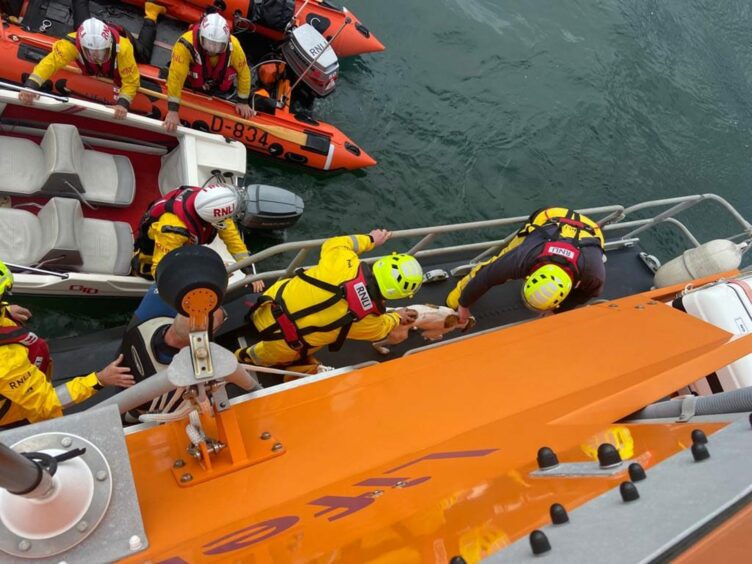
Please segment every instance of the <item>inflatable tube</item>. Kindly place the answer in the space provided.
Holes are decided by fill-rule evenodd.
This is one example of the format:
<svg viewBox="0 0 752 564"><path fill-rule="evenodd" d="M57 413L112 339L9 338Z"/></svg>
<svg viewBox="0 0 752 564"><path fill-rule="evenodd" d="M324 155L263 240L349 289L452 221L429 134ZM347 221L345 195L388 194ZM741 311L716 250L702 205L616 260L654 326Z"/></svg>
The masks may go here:
<svg viewBox="0 0 752 564"><path fill-rule="evenodd" d="M297 26L307 22L317 29L327 40L331 39L348 17L350 21L331 45L338 56L343 57L358 55L366 53L384 51L384 46L358 19L352 12L345 8L339 8L321 0L310 0L306 5L304 0L295 0L293 14L299 14L296 20ZM251 30L274 40L281 40L283 36L283 28L277 18L272 22L261 14L253 13L253 2L249 0L225 0L226 8L220 11L232 26L235 20L235 14L254 22ZM167 15L189 23L195 23L200 19L206 8L214 5L214 0L159 0L159 3L167 8ZM286 4L285 0L267 0L261 2L262 7L282 5ZM145 0L124 0L128 4L143 6Z"/></svg>
<svg viewBox="0 0 752 564"><path fill-rule="evenodd" d="M248 148L260 155L278 161L325 171L352 170L373 166L377 162L339 130L331 125L309 118L294 115L285 108L277 109L274 114L260 113L253 117L253 122L245 122L234 112L234 104L224 99L208 96L185 89L183 93L183 105L180 113L184 126L215 133L240 141ZM37 62L49 52L57 38L23 29L15 24L7 24L0 36L0 79L22 85ZM115 103L112 81L81 75L77 68L69 66L55 74L48 85L53 93L110 104ZM131 104L131 111L161 120L167 112L166 83L160 74L160 68L150 65L139 64L142 88ZM270 133L276 129L287 138Z"/></svg>

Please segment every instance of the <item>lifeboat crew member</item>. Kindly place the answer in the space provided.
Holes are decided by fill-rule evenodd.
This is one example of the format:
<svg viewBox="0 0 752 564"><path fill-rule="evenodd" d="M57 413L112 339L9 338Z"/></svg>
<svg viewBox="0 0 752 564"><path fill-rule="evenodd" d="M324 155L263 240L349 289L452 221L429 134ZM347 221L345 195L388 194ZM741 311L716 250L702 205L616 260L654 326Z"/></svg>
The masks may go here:
<svg viewBox="0 0 752 564"><path fill-rule="evenodd" d="M383 340L398 324L408 324L415 321L417 314L414 310L403 308L387 313L384 300L412 297L422 284L423 277L422 268L416 259L406 254L393 254L380 259L371 267L360 261L359 255L383 244L392 235L389 231L378 229L366 234L330 238L322 246L318 265L304 271L300 269L293 277L277 281L258 300L251 312L251 321L262 341L235 352L241 362L270 367L275 366L306 374L318 373L320 364L312 355L327 344L333 352L338 350L346 338L367 341Z"/></svg>
<svg viewBox="0 0 752 564"><path fill-rule="evenodd" d="M136 310L125 332L121 346L121 352L124 357L123 364L131 370L136 382L140 382L162 370L166 369L178 352L190 344L189 334L190 332L189 319L179 314L161 299L155 284L149 289ZM174 411L179 405L184 389L179 388L155 399L149 404L145 404L124 414L124 423L137 423L141 414L157 411L162 412ZM212 331L216 331L226 319L226 314L223 308L217 308L212 317Z"/></svg>
<svg viewBox="0 0 752 564"><path fill-rule="evenodd" d="M99 76L112 79L118 91L114 115L115 119L124 119L140 85L140 75L137 62L149 63L156 34L156 21L159 14L164 13L166 8L151 2L146 2L145 9L146 15L138 41L120 25L108 24L96 18L87 17L77 26L77 30L54 43L51 52L36 65L23 86L32 90L37 90L59 70L74 62L85 76ZM88 3L74 2L74 15L78 18L88 14ZM19 98L22 103L29 105L39 96L27 90L19 93Z"/></svg>
<svg viewBox="0 0 752 564"><path fill-rule="evenodd" d="M25 308L2 301L0 305L0 429L25 421L35 422L64 415L63 409L87 399L104 386L114 385L124 387L130 387L134 382L128 368L120 366L122 355L102 370L78 377L54 387L50 380L52 366L48 347L45 341L24 327L23 323L31 317L30 311ZM0 262L0 301L12 290L13 276L4 263Z"/></svg>
<svg viewBox="0 0 752 564"><path fill-rule="evenodd" d="M185 84L192 89L210 94L219 93L228 94L237 86L237 100L235 111L244 118L251 118L251 109L248 103L251 87L251 72L244 52L237 38L231 35L228 25L224 17L217 13L209 13L200 22L178 39L173 48L167 83L168 93L168 112L164 121L167 131L174 131L180 123L179 110L182 91Z"/></svg>
<svg viewBox="0 0 752 564"><path fill-rule="evenodd" d="M601 293L605 280L604 238L600 227L591 219L572 210L559 207L539 209L531 215L527 222L506 247L496 256L478 265L458 283L447 298L447 305L459 311L460 323L468 319L472 305L493 286L515 279L524 279L521 298L527 307L539 313L556 313L571 309L586 302Z"/></svg>
<svg viewBox="0 0 752 564"><path fill-rule="evenodd" d="M133 265L134 274L151 280L159 263L166 254L173 250L186 245L211 243L218 234L236 261L247 258L250 254L233 219L238 203L238 193L233 187L224 184L212 183L202 188L185 186L172 191L150 205L140 223L135 243ZM261 292L264 287L263 281L258 280L253 283L254 292Z"/></svg>

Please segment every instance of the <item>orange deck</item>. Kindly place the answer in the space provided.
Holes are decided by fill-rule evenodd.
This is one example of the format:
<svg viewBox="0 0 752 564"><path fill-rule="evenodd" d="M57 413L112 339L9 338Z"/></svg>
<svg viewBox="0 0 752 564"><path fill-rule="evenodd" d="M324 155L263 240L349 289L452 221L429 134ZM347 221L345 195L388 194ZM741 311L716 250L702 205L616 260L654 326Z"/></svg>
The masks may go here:
<svg viewBox="0 0 752 564"><path fill-rule="evenodd" d="M171 424L126 436L150 548L132 560L179 563L205 560L257 562L301 561L392 562L443 562L459 553L470 563L520 537L547 519L548 506L555 501L572 508L612 487L623 477L572 480L529 477L539 446L554 447L562 461L589 460L580 445L594 434L606 432L611 423L752 351L752 336L738 338L642 295L586 308L464 340L376 366L298 386L233 406L233 411L247 440L258 446L262 432L272 433L267 449L278 439L285 449L259 464L195 485L180 485L171 472L176 458L189 460L183 471L200 475L203 471L185 455L184 423ZM634 444L634 456L648 467L689 446L689 428L683 425L628 425ZM228 450L217 455L215 465L229 464ZM721 425L704 425L709 434Z"/></svg>

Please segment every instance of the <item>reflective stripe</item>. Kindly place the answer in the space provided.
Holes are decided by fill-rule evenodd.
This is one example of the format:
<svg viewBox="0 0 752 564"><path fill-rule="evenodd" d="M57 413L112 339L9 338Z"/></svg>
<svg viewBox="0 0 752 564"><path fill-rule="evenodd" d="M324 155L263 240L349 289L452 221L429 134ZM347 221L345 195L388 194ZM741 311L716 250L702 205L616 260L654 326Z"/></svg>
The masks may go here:
<svg viewBox="0 0 752 564"><path fill-rule="evenodd" d="M27 79L31 80L36 83L40 86L44 83L44 81L39 75L35 74L31 74Z"/></svg>
<svg viewBox="0 0 752 564"><path fill-rule="evenodd" d="M358 239L356 236L352 235L350 236L349 236L353 243L353 249L355 253L359 253L359 244Z"/></svg>
<svg viewBox="0 0 752 564"><path fill-rule="evenodd" d="M132 102L134 96L130 96L121 92L119 94L119 98L122 98L128 101L128 102Z"/></svg>
<svg viewBox="0 0 752 564"><path fill-rule="evenodd" d="M181 97L177 96L168 96L168 102L174 102L179 103L181 99Z"/></svg>
<svg viewBox="0 0 752 564"><path fill-rule="evenodd" d="M64 384L54 388L55 392L63 409L69 407L75 403L67 387L68 386Z"/></svg>
<svg viewBox="0 0 752 564"><path fill-rule="evenodd" d="M333 159L335 148L335 144L330 142L327 157L325 164L323 168L325 170L330 170L330 169Z"/></svg>
<svg viewBox="0 0 752 564"><path fill-rule="evenodd" d="M251 363L256 365L259 366L266 366L266 364L261 361L255 352L255 345L246 350L246 352L251 360Z"/></svg>

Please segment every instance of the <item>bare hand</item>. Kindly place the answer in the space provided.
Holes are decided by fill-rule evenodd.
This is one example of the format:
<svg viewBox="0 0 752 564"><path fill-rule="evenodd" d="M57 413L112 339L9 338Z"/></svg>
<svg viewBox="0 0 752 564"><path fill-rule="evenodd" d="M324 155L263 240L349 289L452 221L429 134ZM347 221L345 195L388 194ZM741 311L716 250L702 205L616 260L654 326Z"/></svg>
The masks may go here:
<svg viewBox="0 0 752 564"><path fill-rule="evenodd" d="M164 122L165 129L169 132L175 132L177 128L180 124L179 112L175 111L168 111L165 117Z"/></svg>
<svg viewBox="0 0 752 564"><path fill-rule="evenodd" d="M373 229L369 234L373 241L375 248L381 245L391 238L392 233L390 231L383 229Z"/></svg>
<svg viewBox="0 0 752 564"><path fill-rule="evenodd" d="M97 379L102 386L111 386L128 387L132 386L135 382L133 375L131 375L129 367L119 366L123 359L123 355L121 353L118 358L103 369L96 373Z"/></svg>
<svg viewBox="0 0 752 564"><path fill-rule="evenodd" d="M32 316L31 311L21 306L13 304L8 307L9 316L18 322L25 322L29 320Z"/></svg>
<svg viewBox="0 0 752 564"><path fill-rule="evenodd" d="M246 103L237 103L235 106L235 111L242 117L246 119L250 118L252 115L252 111L250 105Z"/></svg>
<svg viewBox="0 0 752 564"><path fill-rule="evenodd" d="M395 311L400 317L400 325L409 325L413 323L417 320L418 314L415 310L407 308L400 308Z"/></svg>
<svg viewBox="0 0 752 564"><path fill-rule="evenodd" d="M26 91L19 91L18 97L21 102L26 105L32 105L34 100L39 99L39 95L32 92Z"/></svg>
<svg viewBox="0 0 752 564"><path fill-rule="evenodd" d="M262 293L265 288L265 284L263 280L257 280L252 283L253 292L258 293Z"/></svg>
<svg viewBox="0 0 752 564"><path fill-rule="evenodd" d="M120 105L115 105L114 110L114 115L115 119L121 120L126 118L128 112L126 108Z"/></svg>
<svg viewBox="0 0 752 564"><path fill-rule="evenodd" d="M471 312L470 312L469 308L460 305L457 310L459 317L459 324L464 325L468 320L471 316Z"/></svg>

